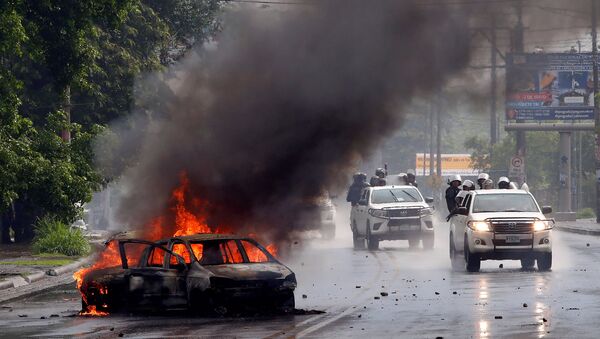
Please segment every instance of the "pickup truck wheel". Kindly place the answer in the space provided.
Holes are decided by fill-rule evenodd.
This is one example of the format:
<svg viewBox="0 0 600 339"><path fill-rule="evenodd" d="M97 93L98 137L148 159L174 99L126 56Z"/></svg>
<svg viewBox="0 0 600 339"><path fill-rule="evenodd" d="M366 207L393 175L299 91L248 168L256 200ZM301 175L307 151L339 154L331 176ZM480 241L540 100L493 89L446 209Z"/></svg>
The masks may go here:
<svg viewBox="0 0 600 339"><path fill-rule="evenodd" d="M354 221L352 226L353 240L353 245L354 249L364 249L365 247L365 239L358 234L357 225L356 227L356 222Z"/></svg>
<svg viewBox="0 0 600 339"><path fill-rule="evenodd" d="M378 250L379 248L379 240L372 236L371 234L370 227L369 223L367 223L366 235L367 247L370 250Z"/></svg>
<svg viewBox="0 0 600 339"><path fill-rule="evenodd" d="M420 240L419 238L412 238L408 239L409 244L409 248L414 249L418 248Z"/></svg>
<svg viewBox="0 0 600 339"><path fill-rule="evenodd" d="M455 271L464 270L465 266L464 267L464 262L458 256L458 254L455 248L455 247L452 234L450 234L449 249L450 258L451 262L452 269Z"/></svg>
<svg viewBox="0 0 600 339"><path fill-rule="evenodd" d="M535 264L535 259L531 258L525 258L520 260L522 269L529 270L533 269L533 268Z"/></svg>
<svg viewBox="0 0 600 339"><path fill-rule="evenodd" d="M465 234L464 247L464 252L466 264L466 270L469 272L479 272L480 269L481 259L477 256L471 253L468 247L468 241L466 236Z"/></svg>
<svg viewBox="0 0 600 339"><path fill-rule="evenodd" d="M550 253L544 253L539 257L537 258L537 262L538 270L543 271L547 271L551 270L552 264L552 252L548 252Z"/></svg>
<svg viewBox="0 0 600 339"><path fill-rule="evenodd" d="M425 250L432 250L434 247L434 234L427 234L422 237L422 241L423 247Z"/></svg>

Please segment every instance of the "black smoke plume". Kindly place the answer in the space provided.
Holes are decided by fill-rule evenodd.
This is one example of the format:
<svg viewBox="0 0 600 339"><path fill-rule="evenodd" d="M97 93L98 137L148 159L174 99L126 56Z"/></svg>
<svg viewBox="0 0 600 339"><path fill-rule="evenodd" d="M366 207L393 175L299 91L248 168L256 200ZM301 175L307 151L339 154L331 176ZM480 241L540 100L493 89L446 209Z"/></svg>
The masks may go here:
<svg viewBox="0 0 600 339"><path fill-rule="evenodd" d="M426 94L443 84L446 78L465 66L469 58L469 33L466 20L455 10L449 11L442 7L421 6L418 1L376 0L320 0L278 12L245 7L227 12L224 19L224 30L216 39L218 47L202 50L199 58L191 58L176 72L180 79L172 96L153 98L163 109L154 108L156 117L132 140L131 131L114 132L130 134L122 138L142 145L136 155L136 163L123 172L123 180L129 187L120 206L119 219L126 224L145 227L152 218L170 215L171 191L180 184L181 173L186 172L190 182L187 195L205 202L188 206L192 212L206 214L211 225L227 225L242 232L248 227L272 239L286 239L291 229L303 227L294 222L298 216L297 202L319 194L322 190L346 184L352 164L398 126L402 119L402 107L410 102L414 96ZM113 154L127 151L130 145L120 145Z"/></svg>

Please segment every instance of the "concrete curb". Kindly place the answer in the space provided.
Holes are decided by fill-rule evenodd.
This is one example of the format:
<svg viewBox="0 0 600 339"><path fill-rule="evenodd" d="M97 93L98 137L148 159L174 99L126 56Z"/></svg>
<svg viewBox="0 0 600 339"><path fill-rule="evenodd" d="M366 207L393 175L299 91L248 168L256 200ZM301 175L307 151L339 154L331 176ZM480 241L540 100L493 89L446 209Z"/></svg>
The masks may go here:
<svg viewBox="0 0 600 339"><path fill-rule="evenodd" d="M39 272L28 275L24 277L25 281L29 284L53 276L58 276L77 269L85 265L90 263L93 259L93 255L80 259L72 263L58 267L50 269L45 272ZM0 290L4 290L15 287L14 282L9 280L9 281L0 282Z"/></svg>
<svg viewBox="0 0 600 339"><path fill-rule="evenodd" d="M558 226L558 225L554 228L560 231L574 233L587 235L600 236L600 230L592 230L577 228L565 226Z"/></svg>
<svg viewBox="0 0 600 339"><path fill-rule="evenodd" d="M11 280L7 281L0 282L0 290L6 289L14 287L14 285L13 281L9 281Z"/></svg>

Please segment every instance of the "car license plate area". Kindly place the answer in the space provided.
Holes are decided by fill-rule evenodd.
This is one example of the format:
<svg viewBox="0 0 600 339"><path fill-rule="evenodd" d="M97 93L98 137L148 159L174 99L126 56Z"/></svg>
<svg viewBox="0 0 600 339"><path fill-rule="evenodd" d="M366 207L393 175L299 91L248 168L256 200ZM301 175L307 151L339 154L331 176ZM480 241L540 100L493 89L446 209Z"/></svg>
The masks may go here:
<svg viewBox="0 0 600 339"><path fill-rule="evenodd" d="M505 239L506 243L509 244L516 244L520 243L521 240L519 236L509 235L507 235Z"/></svg>
<svg viewBox="0 0 600 339"><path fill-rule="evenodd" d="M391 226L389 227L391 232L410 231L416 231L420 230L420 225L403 225L399 226Z"/></svg>

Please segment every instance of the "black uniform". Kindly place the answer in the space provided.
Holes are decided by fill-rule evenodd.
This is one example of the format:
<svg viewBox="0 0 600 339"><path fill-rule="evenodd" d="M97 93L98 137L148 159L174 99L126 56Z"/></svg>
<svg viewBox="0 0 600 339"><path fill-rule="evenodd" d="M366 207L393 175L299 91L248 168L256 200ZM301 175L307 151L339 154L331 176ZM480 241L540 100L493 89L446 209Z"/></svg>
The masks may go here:
<svg viewBox="0 0 600 339"><path fill-rule="evenodd" d="M385 186L386 184L387 183L385 178L382 178L377 176L373 176L372 178L371 176L370 183L369 181L370 186Z"/></svg>
<svg viewBox="0 0 600 339"><path fill-rule="evenodd" d="M459 187L455 187L449 186L451 187L448 187L445 194L445 198L447 203L447 205L449 212L451 212L457 207L456 198L456 197L460 191Z"/></svg>

